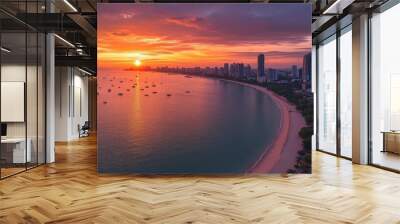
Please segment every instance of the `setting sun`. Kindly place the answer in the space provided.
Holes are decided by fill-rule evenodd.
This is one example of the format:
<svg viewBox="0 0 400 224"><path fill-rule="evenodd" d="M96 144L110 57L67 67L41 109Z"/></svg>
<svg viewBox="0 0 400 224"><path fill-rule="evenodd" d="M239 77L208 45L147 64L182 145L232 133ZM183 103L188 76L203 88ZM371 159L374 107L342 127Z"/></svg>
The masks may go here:
<svg viewBox="0 0 400 224"><path fill-rule="evenodd" d="M139 66L141 65L141 61L138 59L136 59L134 63L134 65L138 67Z"/></svg>

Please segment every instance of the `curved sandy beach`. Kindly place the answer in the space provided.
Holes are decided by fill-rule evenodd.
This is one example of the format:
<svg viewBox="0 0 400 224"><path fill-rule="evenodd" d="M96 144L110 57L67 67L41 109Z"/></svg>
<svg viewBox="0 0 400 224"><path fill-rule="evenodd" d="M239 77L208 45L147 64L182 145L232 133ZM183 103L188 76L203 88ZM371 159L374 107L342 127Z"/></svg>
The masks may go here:
<svg viewBox="0 0 400 224"><path fill-rule="evenodd" d="M290 169L294 167L298 153L296 153L302 149L302 141L298 134L299 130L307 125L306 124L300 112L297 111L294 105L290 104L285 98L263 87L256 85L240 82L230 80L226 80L250 87L269 95L276 104L281 112L280 131L272 144L267 146L263 153L258 160L248 171L250 173L286 173L288 169Z"/></svg>

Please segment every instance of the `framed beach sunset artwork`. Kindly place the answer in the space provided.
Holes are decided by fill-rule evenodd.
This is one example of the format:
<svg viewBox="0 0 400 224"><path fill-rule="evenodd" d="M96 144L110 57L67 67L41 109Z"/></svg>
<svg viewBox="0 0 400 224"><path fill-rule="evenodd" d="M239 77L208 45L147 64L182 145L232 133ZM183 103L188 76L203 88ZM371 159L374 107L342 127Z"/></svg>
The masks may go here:
<svg viewBox="0 0 400 224"><path fill-rule="evenodd" d="M313 133L313 96L311 89L311 4L305 4L143 4L104 4L98 4L98 172L103 173L170 174L224 174L311 173L311 137Z"/></svg>

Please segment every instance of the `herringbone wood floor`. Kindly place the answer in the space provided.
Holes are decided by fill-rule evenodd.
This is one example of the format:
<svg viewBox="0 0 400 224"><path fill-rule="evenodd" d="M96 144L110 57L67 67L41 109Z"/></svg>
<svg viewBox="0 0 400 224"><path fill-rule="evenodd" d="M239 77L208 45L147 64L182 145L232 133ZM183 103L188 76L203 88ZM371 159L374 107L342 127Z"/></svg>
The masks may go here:
<svg viewBox="0 0 400 224"><path fill-rule="evenodd" d="M191 177L150 177L126 175L97 175L96 170L96 143L93 137L79 141L57 145L57 163L40 167L10 178L0 181L0 223L172 223L375 223L400 223L400 175L367 166L353 165L348 161L317 152L313 153L313 175L295 175L283 176L279 175L230 177L209 177L203 176Z"/></svg>

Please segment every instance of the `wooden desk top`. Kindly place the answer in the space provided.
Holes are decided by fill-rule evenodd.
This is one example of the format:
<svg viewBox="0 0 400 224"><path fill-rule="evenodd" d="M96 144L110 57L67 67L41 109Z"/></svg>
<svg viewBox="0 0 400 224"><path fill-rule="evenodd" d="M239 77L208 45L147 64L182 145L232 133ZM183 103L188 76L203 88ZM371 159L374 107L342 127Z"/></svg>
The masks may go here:
<svg viewBox="0 0 400 224"><path fill-rule="evenodd" d="M383 131L380 133L387 134L400 134L400 131Z"/></svg>

